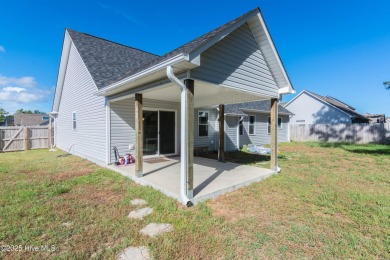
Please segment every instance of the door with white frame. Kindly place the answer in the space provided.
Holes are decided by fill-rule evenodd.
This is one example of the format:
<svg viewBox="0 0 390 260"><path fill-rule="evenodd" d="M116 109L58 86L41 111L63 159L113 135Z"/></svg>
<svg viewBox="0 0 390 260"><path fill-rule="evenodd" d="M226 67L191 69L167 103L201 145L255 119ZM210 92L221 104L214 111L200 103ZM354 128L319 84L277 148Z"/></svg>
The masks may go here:
<svg viewBox="0 0 390 260"><path fill-rule="evenodd" d="M177 136L176 129L176 110L155 109L145 108L143 111L143 154L144 156L173 155L177 154L176 147Z"/></svg>

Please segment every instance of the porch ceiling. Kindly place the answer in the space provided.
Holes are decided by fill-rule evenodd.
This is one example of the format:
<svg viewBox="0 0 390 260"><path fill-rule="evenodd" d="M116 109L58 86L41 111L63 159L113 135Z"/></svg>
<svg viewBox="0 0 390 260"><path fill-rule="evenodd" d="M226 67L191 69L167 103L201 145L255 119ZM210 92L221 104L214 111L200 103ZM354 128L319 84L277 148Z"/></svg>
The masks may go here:
<svg viewBox="0 0 390 260"><path fill-rule="evenodd" d="M242 92L228 87L225 87L201 81L195 81L194 94L194 105L196 108L201 107L212 106L222 104L231 104L266 99L270 99L267 97L263 97L249 93ZM165 85L158 88L154 88L143 92L143 97L147 99L151 99L168 101L175 102L180 102L180 89L175 85L171 83Z"/></svg>

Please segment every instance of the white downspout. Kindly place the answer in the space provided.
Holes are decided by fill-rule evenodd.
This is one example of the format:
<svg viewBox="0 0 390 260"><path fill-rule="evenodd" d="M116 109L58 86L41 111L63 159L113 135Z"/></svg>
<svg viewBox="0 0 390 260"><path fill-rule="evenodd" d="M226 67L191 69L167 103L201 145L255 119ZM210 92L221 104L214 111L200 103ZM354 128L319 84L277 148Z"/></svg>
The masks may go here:
<svg viewBox="0 0 390 260"><path fill-rule="evenodd" d="M53 117L54 123L54 135L53 137L54 141L53 141L51 149L53 149L54 146L56 146L57 138L57 120L58 112L54 111L50 112L49 111L49 115L52 119Z"/></svg>
<svg viewBox="0 0 390 260"><path fill-rule="evenodd" d="M186 146L188 143L188 136L187 132L188 128L188 122L187 120L188 116L188 112L186 108L187 106L187 90L184 84L174 75L173 70L171 66L167 66L166 71L167 76L170 81L174 83L180 88L181 94L181 152L181 183L180 192L182 203L188 207L192 204L186 193L187 177L187 151ZM184 128L183 126L184 123Z"/></svg>

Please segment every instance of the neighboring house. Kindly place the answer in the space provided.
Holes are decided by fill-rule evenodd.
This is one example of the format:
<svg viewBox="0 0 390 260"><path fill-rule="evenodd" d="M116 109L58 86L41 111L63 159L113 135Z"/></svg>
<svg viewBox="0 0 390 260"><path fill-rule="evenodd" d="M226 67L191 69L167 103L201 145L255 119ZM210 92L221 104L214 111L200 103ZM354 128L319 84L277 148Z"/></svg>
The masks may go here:
<svg viewBox="0 0 390 260"><path fill-rule="evenodd" d="M18 113L14 114L14 125L17 126L39 126L48 125L49 123L49 115L47 114L31 114Z"/></svg>
<svg viewBox="0 0 390 260"><path fill-rule="evenodd" d="M386 118L385 114L371 114L367 113L363 115L365 116L365 117L369 119L369 123L386 123Z"/></svg>
<svg viewBox="0 0 390 260"><path fill-rule="evenodd" d="M353 107L335 98L328 96L322 96L312 92L305 90L300 93L284 106L287 109L295 115L290 120L290 124L342 124L363 123L367 123L370 121L364 115L357 113Z"/></svg>
<svg viewBox="0 0 390 260"><path fill-rule="evenodd" d="M58 147L90 160L108 164L114 162L113 146L117 147L121 155L133 148L136 159L135 172L139 178L143 175L141 156L172 155L181 154L181 176L193 176L193 146L210 145L217 130L222 140L224 132L217 129L216 124L217 117L224 117L223 109L216 111L216 106L223 108L224 104L242 103L259 100L271 101L273 118L277 118L277 101L280 96L294 91L270 36L259 9L257 8L201 36L162 56L153 54L69 29L65 30L64 40L52 113L57 115L55 131L55 142ZM278 128L274 126L269 138L273 140L271 159L271 170L277 171L277 143L275 143ZM230 116L226 116L226 121L229 126Z"/></svg>

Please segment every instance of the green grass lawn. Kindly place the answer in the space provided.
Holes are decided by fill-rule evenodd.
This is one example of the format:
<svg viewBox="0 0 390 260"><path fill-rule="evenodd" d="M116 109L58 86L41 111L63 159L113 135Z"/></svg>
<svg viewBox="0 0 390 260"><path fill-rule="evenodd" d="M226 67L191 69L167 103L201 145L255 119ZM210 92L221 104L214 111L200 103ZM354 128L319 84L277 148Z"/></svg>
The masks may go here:
<svg viewBox="0 0 390 260"><path fill-rule="evenodd" d="M185 208L174 200L150 188L141 186L122 176L75 156L57 158L63 151L51 152L44 150L0 154L0 245L2 250L6 246L47 246L54 251L38 251L0 252L0 258L11 259L73 258L82 259L93 257L103 259L113 259L123 249L129 246L148 246L154 258L163 259L304 258L367 258L390 259L390 146L307 143L287 143L280 146L280 161L281 173L266 180L190 208ZM130 220L126 215L135 208L129 202L135 198L144 198L155 211L144 220ZM175 230L160 237L151 239L140 234L139 230L152 222L173 224ZM234 155L227 155L225 159L268 168L268 158L241 152Z"/></svg>

